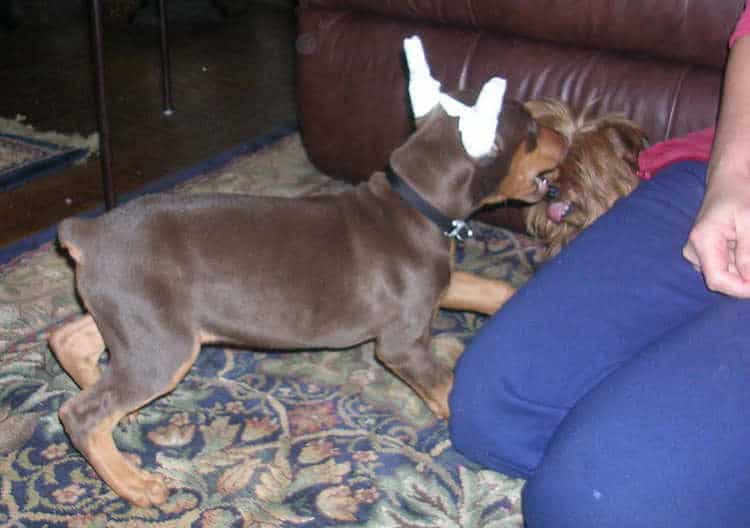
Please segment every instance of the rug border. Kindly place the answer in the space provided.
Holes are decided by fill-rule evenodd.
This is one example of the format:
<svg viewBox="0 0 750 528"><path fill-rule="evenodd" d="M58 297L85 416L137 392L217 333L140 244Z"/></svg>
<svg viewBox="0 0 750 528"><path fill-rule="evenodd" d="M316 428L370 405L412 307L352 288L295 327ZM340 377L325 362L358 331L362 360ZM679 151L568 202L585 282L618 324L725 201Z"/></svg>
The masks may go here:
<svg viewBox="0 0 750 528"><path fill-rule="evenodd" d="M0 178L0 192L6 192L16 188L27 182L46 176L51 173L66 167L82 158L88 154L88 149L71 147L16 134L6 133L0 133L0 137L26 142L41 147L58 150L56 154L40 160L35 161L19 169L10 178Z"/></svg>
<svg viewBox="0 0 750 528"><path fill-rule="evenodd" d="M226 150L217 155L197 163L186 169L180 170L153 181L136 190L117 196L117 204L121 205L139 196L163 191L172 187L203 172L215 169L226 164L239 155L252 154L273 143L298 131L299 127L297 121L279 126L273 129L268 133ZM3 266L24 253L37 249L42 245L54 239L58 233L56 224L0 248L0 266ZM93 209L79 213L76 217L85 218L98 216L106 212L102 205Z"/></svg>

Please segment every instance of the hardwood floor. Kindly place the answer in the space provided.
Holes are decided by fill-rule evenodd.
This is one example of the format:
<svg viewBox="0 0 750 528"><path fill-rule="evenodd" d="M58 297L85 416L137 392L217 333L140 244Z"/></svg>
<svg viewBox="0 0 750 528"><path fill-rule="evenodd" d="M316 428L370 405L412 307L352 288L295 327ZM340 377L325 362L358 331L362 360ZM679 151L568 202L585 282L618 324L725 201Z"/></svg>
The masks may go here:
<svg viewBox="0 0 750 528"><path fill-rule="evenodd" d="M176 113L168 117L162 114L157 28L122 23L105 26L105 73L112 138L112 150L115 191L118 195L138 188L151 181L194 164L248 140L254 139L295 120L294 87L294 43L295 21L293 7L282 3L255 3L246 14L217 24L193 25L172 24L170 28L173 99ZM0 116L13 119L19 113L37 129L87 135L97 130L87 18L55 28L21 28L0 34ZM99 160L89 161L0 194L0 247L54 224L65 217L103 204Z"/></svg>

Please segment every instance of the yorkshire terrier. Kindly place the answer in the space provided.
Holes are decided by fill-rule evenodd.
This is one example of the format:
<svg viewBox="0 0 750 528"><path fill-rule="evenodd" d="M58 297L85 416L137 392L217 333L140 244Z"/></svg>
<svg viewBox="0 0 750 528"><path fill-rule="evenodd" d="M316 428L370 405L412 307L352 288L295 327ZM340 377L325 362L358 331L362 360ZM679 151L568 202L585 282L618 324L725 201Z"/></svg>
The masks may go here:
<svg viewBox="0 0 750 528"><path fill-rule="evenodd" d="M567 153L556 169L557 174L550 174L549 179L555 184L546 201L538 202L522 209L522 216L527 232L545 242L546 246L545 256L549 258L556 254L582 230L590 225L620 198L626 196L636 188L639 182L637 175L639 152L648 145L645 133L638 124L618 114L609 114L598 117L590 117L590 107L577 115L567 104L555 99L540 99L526 102L526 107L539 124L557 131L567 142Z"/></svg>

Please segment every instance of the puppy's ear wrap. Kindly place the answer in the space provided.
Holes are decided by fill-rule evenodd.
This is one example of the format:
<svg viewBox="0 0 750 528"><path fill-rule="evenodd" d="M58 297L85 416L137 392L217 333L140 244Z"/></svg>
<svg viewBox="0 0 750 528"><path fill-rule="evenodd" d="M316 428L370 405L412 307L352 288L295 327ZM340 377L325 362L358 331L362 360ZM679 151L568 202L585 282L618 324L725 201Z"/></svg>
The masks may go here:
<svg viewBox="0 0 750 528"><path fill-rule="evenodd" d="M420 38L416 35L403 40L403 47L409 72L408 91L414 117L417 124L439 103L441 83L432 77Z"/></svg>

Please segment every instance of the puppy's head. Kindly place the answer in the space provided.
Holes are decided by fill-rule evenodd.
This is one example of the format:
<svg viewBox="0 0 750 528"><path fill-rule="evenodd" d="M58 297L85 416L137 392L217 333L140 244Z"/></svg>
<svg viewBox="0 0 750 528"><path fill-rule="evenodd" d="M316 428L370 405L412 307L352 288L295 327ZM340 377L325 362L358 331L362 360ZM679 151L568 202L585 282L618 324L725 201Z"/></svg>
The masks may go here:
<svg viewBox="0 0 750 528"><path fill-rule="evenodd" d="M637 168L638 153L647 145L645 133L636 123L618 115L611 114L596 118L588 118L585 111L579 116L575 116L570 108L562 102L551 100L526 102L526 106L539 122L557 130L568 142L567 154L556 169L557 196L546 202L540 202L524 210L524 220L528 232L547 243L547 256L554 255L583 229L590 225L620 198L627 195L638 185Z"/></svg>
<svg viewBox="0 0 750 528"><path fill-rule="evenodd" d="M529 203L535 203L541 201L548 193L557 178L557 167L566 154L567 146L564 137L553 129L540 123L532 117L530 122L527 126L527 135L517 148L513 149L509 164L495 169L499 175L503 176L495 190L482 198L482 205L499 203L509 200L516 200ZM502 144L503 139L499 138L498 143Z"/></svg>
<svg viewBox="0 0 750 528"><path fill-rule="evenodd" d="M564 156L566 149L564 139L554 130L540 125L522 104L514 100L507 100L503 108L502 127L498 127L492 155L478 161L475 188L475 195L481 206L504 202L508 200L517 200L532 203L542 200L549 191L549 187L556 177L555 169Z"/></svg>
<svg viewBox="0 0 750 528"><path fill-rule="evenodd" d="M431 75L418 37L411 37L404 44L409 71L409 93L417 129L405 144L394 151L391 157L391 166L437 208L450 216L465 217L483 205L513 198L532 201L540 200L548 190L545 175L550 173L563 157L565 146L561 136L552 130L540 127L523 105L505 96L506 80L497 77L489 80L479 92L442 93L439 84Z"/></svg>

